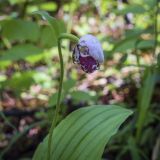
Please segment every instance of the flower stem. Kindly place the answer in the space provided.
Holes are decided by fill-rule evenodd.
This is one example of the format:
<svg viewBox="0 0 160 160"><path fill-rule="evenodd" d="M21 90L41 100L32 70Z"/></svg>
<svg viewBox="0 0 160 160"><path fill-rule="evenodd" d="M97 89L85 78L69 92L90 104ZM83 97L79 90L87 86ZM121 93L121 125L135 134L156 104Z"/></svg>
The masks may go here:
<svg viewBox="0 0 160 160"><path fill-rule="evenodd" d="M155 40L154 49L154 54L153 52L154 56L156 56L156 52L158 41L158 19L159 5L159 0L157 0L156 3L155 15L154 24Z"/></svg>
<svg viewBox="0 0 160 160"><path fill-rule="evenodd" d="M79 39L79 38L71 34L64 33L62 34L58 37L58 42L57 40L58 46L58 50L60 62L60 80L59 85L58 96L57 100L56 107L53 119L49 133L48 144L48 149L47 160L50 160L51 156L51 147L53 143L52 137L54 129L55 129L58 118L59 113L61 109L60 105L61 101L61 97L63 85L64 70L64 66L62 53L61 48L61 41L64 39L68 39L76 43L78 43Z"/></svg>

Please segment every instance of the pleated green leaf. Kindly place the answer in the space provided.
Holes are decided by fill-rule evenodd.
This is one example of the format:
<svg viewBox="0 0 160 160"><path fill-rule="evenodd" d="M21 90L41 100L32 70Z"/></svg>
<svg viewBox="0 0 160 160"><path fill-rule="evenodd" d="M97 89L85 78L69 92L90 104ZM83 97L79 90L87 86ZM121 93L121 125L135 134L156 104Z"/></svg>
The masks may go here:
<svg viewBox="0 0 160 160"><path fill-rule="evenodd" d="M117 131L119 127L124 121L128 116L132 114L132 111L120 107L115 105L93 105L95 106L86 107L79 109L75 111L69 115L58 125L54 131L53 135L52 144L52 153L51 160L101 160L102 155L105 147L108 141ZM38 147L34 155L33 160L42 160L46 159L48 136L43 141Z"/></svg>

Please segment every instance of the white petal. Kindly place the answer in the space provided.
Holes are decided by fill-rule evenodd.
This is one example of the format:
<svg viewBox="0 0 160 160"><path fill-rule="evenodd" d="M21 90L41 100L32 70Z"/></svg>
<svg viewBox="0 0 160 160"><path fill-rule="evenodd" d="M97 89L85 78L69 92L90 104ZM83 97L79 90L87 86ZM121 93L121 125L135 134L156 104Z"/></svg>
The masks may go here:
<svg viewBox="0 0 160 160"><path fill-rule="evenodd" d="M96 60L100 63L102 63L104 60L104 56L102 48L100 43L96 37L92 35L88 34L80 38L79 43L81 46L87 46L89 49L89 55L90 55Z"/></svg>

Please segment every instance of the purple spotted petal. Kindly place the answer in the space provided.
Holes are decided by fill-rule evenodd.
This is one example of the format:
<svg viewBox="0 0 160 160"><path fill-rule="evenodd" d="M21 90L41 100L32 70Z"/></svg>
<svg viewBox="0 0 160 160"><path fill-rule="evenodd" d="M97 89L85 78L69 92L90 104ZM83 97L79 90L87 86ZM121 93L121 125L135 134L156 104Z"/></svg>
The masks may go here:
<svg viewBox="0 0 160 160"><path fill-rule="evenodd" d="M75 46L72 57L73 58L73 62L78 64L80 65L82 70L87 73L91 73L99 69L100 63L102 63L104 61L104 57L102 49L100 44L98 40L94 36L90 35L86 35L82 37L81 37L78 44Z"/></svg>
<svg viewBox="0 0 160 160"><path fill-rule="evenodd" d="M98 69L99 69L99 64L94 58L90 56L84 57L80 56L79 59L82 70L86 72L87 73L91 73Z"/></svg>

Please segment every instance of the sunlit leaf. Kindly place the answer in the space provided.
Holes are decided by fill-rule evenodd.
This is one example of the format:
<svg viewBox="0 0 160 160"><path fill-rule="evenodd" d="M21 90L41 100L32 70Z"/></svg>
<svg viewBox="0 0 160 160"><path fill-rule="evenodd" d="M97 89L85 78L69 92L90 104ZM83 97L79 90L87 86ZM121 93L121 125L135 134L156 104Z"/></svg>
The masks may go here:
<svg viewBox="0 0 160 160"><path fill-rule="evenodd" d="M1 56L0 57L0 61L14 60L14 61L16 60L23 59L29 56L36 55L34 54L39 54L43 52L43 50L39 48L34 46L35 45L29 44L23 44L15 46L10 49L9 50L0 52L3 55Z"/></svg>
<svg viewBox="0 0 160 160"><path fill-rule="evenodd" d="M34 72L30 71L26 72L24 72L22 73L18 72L14 74L11 78L5 81L3 85L9 87L13 89L15 89L16 92L24 89L28 89L29 88L32 83L33 85L34 80L33 79Z"/></svg>
<svg viewBox="0 0 160 160"><path fill-rule="evenodd" d="M40 31L39 27L36 23L29 21L22 20L18 19L15 19L11 20L7 20L7 21L3 23L2 28L2 36L3 36L11 41L18 40L24 40L37 41L39 37Z"/></svg>
<svg viewBox="0 0 160 160"><path fill-rule="evenodd" d="M124 40L123 40L117 43L114 48L113 51L114 52L125 52L130 49L134 49L135 48L135 44L137 40L138 39L126 39Z"/></svg>
<svg viewBox="0 0 160 160"><path fill-rule="evenodd" d="M51 105L52 107L56 105L58 96L58 93L54 93L54 95L53 93L49 99L49 103L48 101L50 107ZM61 96L62 98L60 99L64 99L64 95L63 92Z"/></svg>
<svg viewBox="0 0 160 160"><path fill-rule="evenodd" d="M115 10L114 13L119 14L120 14L124 15L128 13L141 14L147 11L145 9L143 6L137 4L133 4L131 5L127 5L124 9L120 10Z"/></svg>
<svg viewBox="0 0 160 160"><path fill-rule="evenodd" d="M44 72L40 71L35 73L33 77L33 78L36 83L41 85L42 87L48 89L46 88L50 89L52 86L52 80L50 76L45 72L45 69Z"/></svg>
<svg viewBox="0 0 160 160"><path fill-rule="evenodd" d="M57 4L54 2L44 2L46 3L41 3L38 5L41 10L50 11L55 11L57 8Z"/></svg>
<svg viewBox="0 0 160 160"><path fill-rule="evenodd" d="M143 34L153 34L153 28L146 29L144 30L137 28L131 30L127 30L125 34L125 38L115 43L114 47L112 51L113 52L127 52L125 51L133 49L137 48L142 49L148 48L146 49L151 48L153 47L153 42L154 44L153 40L142 40L140 36Z"/></svg>
<svg viewBox="0 0 160 160"><path fill-rule="evenodd" d="M156 6L157 0L143 0L143 2L141 3L147 4L149 8L153 9L154 6Z"/></svg>
<svg viewBox="0 0 160 160"><path fill-rule="evenodd" d="M51 27L47 26L46 26L42 28L41 31L40 40L40 44L44 47L52 47L57 45L56 37L51 34L50 34L52 30L51 31Z"/></svg>
<svg viewBox="0 0 160 160"><path fill-rule="evenodd" d="M64 80L63 87L65 91L66 92L67 92L72 89L75 85L76 84L76 80L72 79L69 79L65 81Z"/></svg>
<svg viewBox="0 0 160 160"><path fill-rule="evenodd" d="M155 44L155 41L153 40L142 40L144 41L140 41L137 46L137 48L142 49L144 49L153 48Z"/></svg>
<svg viewBox="0 0 160 160"><path fill-rule="evenodd" d="M113 52L127 52L129 50L136 49L134 48L140 49L144 49L153 48L154 46L154 40L140 40L136 38L131 38L133 39L126 39L122 40L116 44L113 50Z"/></svg>
<svg viewBox="0 0 160 160"><path fill-rule="evenodd" d="M80 101L84 101L91 100L93 98L88 92L80 91L75 91L71 92L71 97L75 100Z"/></svg>
<svg viewBox="0 0 160 160"><path fill-rule="evenodd" d="M13 5L21 3L24 3L26 1L24 0L9 0L10 4Z"/></svg>

